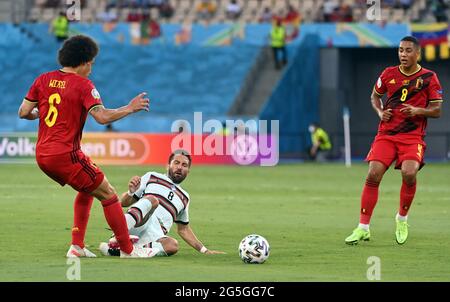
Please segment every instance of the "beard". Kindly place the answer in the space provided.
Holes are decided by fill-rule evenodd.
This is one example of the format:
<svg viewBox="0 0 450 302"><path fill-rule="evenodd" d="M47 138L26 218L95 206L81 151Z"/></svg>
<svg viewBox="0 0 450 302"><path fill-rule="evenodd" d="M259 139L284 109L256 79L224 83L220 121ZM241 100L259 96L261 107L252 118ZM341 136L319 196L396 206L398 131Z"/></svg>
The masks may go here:
<svg viewBox="0 0 450 302"><path fill-rule="evenodd" d="M169 170L168 173L169 178L176 184L180 184L185 179L187 175L180 173L180 174L173 172L175 171Z"/></svg>

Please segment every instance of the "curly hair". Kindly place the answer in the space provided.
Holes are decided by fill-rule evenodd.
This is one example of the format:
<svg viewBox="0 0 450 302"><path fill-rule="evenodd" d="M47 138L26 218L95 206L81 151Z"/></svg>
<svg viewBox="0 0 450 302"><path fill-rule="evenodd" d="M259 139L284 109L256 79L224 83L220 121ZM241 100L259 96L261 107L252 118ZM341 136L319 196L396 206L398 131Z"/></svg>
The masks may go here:
<svg viewBox="0 0 450 302"><path fill-rule="evenodd" d="M60 64L64 67L77 67L85 63L92 61L98 53L99 49L97 44L94 40L87 36L81 35L76 35L66 40L60 49L58 53L58 60Z"/></svg>

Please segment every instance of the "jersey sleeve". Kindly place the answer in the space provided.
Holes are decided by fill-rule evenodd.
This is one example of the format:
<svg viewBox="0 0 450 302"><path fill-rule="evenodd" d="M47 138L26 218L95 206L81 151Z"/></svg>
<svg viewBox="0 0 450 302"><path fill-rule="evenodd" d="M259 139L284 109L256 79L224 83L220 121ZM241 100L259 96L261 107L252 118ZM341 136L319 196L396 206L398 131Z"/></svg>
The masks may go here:
<svg viewBox="0 0 450 302"><path fill-rule="evenodd" d="M39 82L40 84L39 78L40 77L36 78L29 90L25 98L27 101L32 102L38 102L39 98Z"/></svg>
<svg viewBox="0 0 450 302"><path fill-rule="evenodd" d="M176 218L175 223L188 224L189 224L189 202L186 207L178 214Z"/></svg>
<svg viewBox="0 0 450 302"><path fill-rule="evenodd" d="M83 85L83 105L85 109L89 112L91 109L95 107L103 104L99 93L95 87L92 82L89 81L84 84Z"/></svg>
<svg viewBox="0 0 450 302"><path fill-rule="evenodd" d="M318 129L317 132L317 141L318 143L322 143L326 141L325 133L324 130L320 129Z"/></svg>
<svg viewBox="0 0 450 302"><path fill-rule="evenodd" d="M374 92L380 96L382 96L386 93L387 89L386 84L386 69L385 69L378 78L376 83L374 86Z"/></svg>
<svg viewBox="0 0 450 302"><path fill-rule="evenodd" d="M431 79L430 84L428 88L428 101L431 102L442 102L443 100L443 95L442 97L443 91L441 85L438 78L436 74L433 74L432 78Z"/></svg>

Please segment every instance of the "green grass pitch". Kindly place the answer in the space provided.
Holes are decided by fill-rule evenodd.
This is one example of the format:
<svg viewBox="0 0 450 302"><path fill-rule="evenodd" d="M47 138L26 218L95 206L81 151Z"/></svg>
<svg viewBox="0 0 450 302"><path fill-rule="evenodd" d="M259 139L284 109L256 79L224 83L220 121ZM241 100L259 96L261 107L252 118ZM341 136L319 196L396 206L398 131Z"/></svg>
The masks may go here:
<svg viewBox="0 0 450 302"><path fill-rule="evenodd" d="M171 234L180 241L180 251L175 256L142 260L102 257L98 250L99 242L104 241L110 236L100 203L96 200L92 209L85 244L100 257L96 259L81 259L81 281L367 281L367 272L372 263L366 263L370 256L380 257L381 281L450 281L450 206L450 164L429 164L419 173L417 194L409 216L410 237L404 246L396 245L394 234L395 226L394 216L397 210L401 177L399 171L389 170L380 186L380 198L371 223L372 240L355 246L344 245L344 239L358 223L360 195L367 171L366 164L358 164L349 169L337 164L318 165L310 164L297 164L272 167L226 167L194 166L183 186L191 195L190 217L192 229L208 248L226 251L227 255L202 255L183 242L172 228ZM5 165L0 165L0 240L1 244L0 263L0 281L67 281L66 274L69 266L64 255L69 247L73 213L72 208L75 191L69 187L62 188L48 178L34 165ZM267 262L261 265L246 265L239 259L237 249L241 238L250 233L260 234L269 239L271 254ZM141 175L150 170L163 171L162 167L133 166L127 167L104 166L103 170L119 193L126 191L128 179L133 175Z"/></svg>

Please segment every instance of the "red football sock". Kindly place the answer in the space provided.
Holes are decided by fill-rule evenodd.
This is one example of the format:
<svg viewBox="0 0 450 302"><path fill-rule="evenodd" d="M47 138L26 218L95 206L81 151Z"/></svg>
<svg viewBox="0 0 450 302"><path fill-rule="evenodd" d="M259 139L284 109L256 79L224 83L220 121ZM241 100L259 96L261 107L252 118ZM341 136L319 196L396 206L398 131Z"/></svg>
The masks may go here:
<svg viewBox="0 0 450 302"><path fill-rule="evenodd" d="M415 195L416 189L416 182L415 182L411 185L409 185L403 181L400 193L400 200L399 215L404 216L406 216L413 201Z"/></svg>
<svg viewBox="0 0 450 302"><path fill-rule="evenodd" d="M77 245L83 248L85 247L84 242L85 235L89 218L90 212L91 207L93 202L93 196L87 193L82 192L78 192L78 193L75 199L74 206L74 222L72 230L72 245Z"/></svg>
<svg viewBox="0 0 450 302"><path fill-rule="evenodd" d="M101 201L103 208L105 217L109 225L113 231L118 242L121 250L128 254L132 253L133 246L129 238L129 234L125 217L118 199L117 195L113 195L115 196L109 199Z"/></svg>
<svg viewBox="0 0 450 302"><path fill-rule="evenodd" d="M369 224L372 214L377 202L378 198L378 194L379 182L375 182L367 180L364 187L361 198L361 202L360 223L363 224Z"/></svg>

